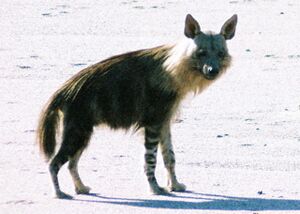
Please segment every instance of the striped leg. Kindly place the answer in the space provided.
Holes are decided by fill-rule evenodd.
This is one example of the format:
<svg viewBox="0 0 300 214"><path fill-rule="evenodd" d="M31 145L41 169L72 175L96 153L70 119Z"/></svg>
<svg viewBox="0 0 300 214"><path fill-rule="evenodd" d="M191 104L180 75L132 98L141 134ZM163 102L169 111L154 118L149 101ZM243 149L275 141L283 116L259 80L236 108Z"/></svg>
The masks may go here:
<svg viewBox="0 0 300 214"><path fill-rule="evenodd" d="M160 145L163 158L165 166L168 172L168 186L171 192L172 191L179 191L179 192L187 190L185 185L178 182L176 177L175 170L175 156L171 140L171 135L169 125L164 131Z"/></svg>
<svg viewBox="0 0 300 214"><path fill-rule="evenodd" d="M146 127L145 130L145 146L146 150L145 157L145 171L150 187L151 193L159 195L168 194L168 191L158 185L157 181L155 177L156 160L157 154L158 144L160 140L160 127Z"/></svg>

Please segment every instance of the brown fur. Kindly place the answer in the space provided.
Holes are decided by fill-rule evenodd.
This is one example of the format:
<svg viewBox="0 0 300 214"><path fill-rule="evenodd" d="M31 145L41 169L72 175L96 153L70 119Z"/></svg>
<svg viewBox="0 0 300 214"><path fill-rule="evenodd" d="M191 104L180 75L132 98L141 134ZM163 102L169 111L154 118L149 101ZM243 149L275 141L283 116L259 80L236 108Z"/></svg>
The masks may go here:
<svg viewBox="0 0 300 214"><path fill-rule="evenodd" d="M225 39L231 39L234 34L237 19L235 15L225 23L220 34L202 33L196 20L187 15L185 34L188 38L185 42L170 46L166 45L153 48L136 51L114 56L82 70L68 81L52 96L41 114L37 132L37 136L40 150L51 163L49 167L57 198L71 198L60 189L57 175L62 165L69 161L69 170L75 185L75 189L78 194L87 194L91 188L84 185L79 176L77 166L80 156L88 144L94 127L103 124L115 129L128 129L134 125L137 129L143 128L145 132L145 172L152 192L156 194L167 194L165 190L158 185L155 177L156 157L158 145L162 148L163 159L168 172L170 191L185 191L185 186L177 181L175 173L175 157L171 141L170 122L180 103L189 92L200 93L224 73L230 63L231 58L227 49ZM57 153L55 154L57 128L60 120L63 121L62 143Z"/></svg>

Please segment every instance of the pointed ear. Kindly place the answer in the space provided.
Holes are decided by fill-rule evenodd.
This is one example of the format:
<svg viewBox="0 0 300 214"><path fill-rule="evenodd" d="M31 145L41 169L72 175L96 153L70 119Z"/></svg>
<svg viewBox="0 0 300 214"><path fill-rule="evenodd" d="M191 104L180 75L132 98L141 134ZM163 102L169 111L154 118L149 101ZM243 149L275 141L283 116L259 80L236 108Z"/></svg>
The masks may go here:
<svg viewBox="0 0 300 214"><path fill-rule="evenodd" d="M186 16L185 25L184 33L186 37L194 39L195 35L200 33L201 32L200 27L197 21L189 14Z"/></svg>
<svg viewBox="0 0 300 214"><path fill-rule="evenodd" d="M224 23L224 25L222 26L220 34L224 36L226 40L229 40L233 38L235 34L236 27L238 18L236 14L234 15Z"/></svg>

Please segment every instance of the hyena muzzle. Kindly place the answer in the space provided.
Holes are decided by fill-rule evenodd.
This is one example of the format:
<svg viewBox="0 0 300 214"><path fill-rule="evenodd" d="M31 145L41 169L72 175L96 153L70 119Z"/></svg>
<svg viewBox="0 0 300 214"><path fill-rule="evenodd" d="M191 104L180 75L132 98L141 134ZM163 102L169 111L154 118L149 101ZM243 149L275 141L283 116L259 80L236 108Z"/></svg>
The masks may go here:
<svg viewBox="0 0 300 214"><path fill-rule="evenodd" d="M170 123L181 100L190 92L198 93L202 91L222 74L230 64L231 59L225 42L234 36L237 22L237 15L234 15L224 23L219 33L205 32L201 31L199 24L189 13L186 17L184 33L186 37L183 41L173 45L165 45L153 48L136 51L114 56L82 70L68 81L52 96L41 115L38 130L38 140L41 152L45 155L47 160L51 159L49 169L57 198L72 198L60 190L57 174L64 163L69 162L68 167L75 186L75 191L79 194L88 194L90 190L81 180L77 168L79 159L83 151L87 146L94 127L100 124L105 124L114 129L122 128L127 129L133 126L137 129L144 129L145 137L145 171L151 190L154 194L166 194L170 191L185 191L186 187L177 181L175 173L175 158L171 140ZM164 163L168 173L168 190L159 186L155 177L156 158L159 145L162 154ZM63 122L62 142L59 149L55 155L56 135L60 118Z"/></svg>

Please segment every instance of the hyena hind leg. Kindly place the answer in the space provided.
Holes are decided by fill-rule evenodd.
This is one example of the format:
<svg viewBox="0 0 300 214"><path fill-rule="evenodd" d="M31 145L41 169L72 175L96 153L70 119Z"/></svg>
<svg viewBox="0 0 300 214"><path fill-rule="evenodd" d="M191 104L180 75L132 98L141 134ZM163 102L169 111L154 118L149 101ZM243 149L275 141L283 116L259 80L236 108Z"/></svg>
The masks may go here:
<svg viewBox="0 0 300 214"><path fill-rule="evenodd" d="M84 185L79 175L78 170L78 162L80 158L81 154L82 156L83 149L77 151L75 155L74 156L69 158L69 163L68 168L69 170L74 183L75 188L75 192L78 194L89 194L89 193L91 189L90 187Z"/></svg>
<svg viewBox="0 0 300 214"><path fill-rule="evenodd" d="M157 154L158 144L160 140L160 129L157 127L146 127L145 130L145 147L146 151L145 156L145 165L144 170L145 168L145 173L147 177L151 192L156 195L168 195L169 193L167 190L159 186L156 179L155 175L155 171L157 160Z"/></svg>
<svg viewBox="0 0 300 214"><path fill-rule="evenodd" d="M83 185L79 177L77 169L77 164L80 156L87 143L90 138L92 131L92 127L89 129L86 128L84 129L73 121L65 124L64 127L63 140L60 148L57 154L53 159L50 164L49 168L56 195L57 198L64 199L71 199L71 196L61 191L59 184L58 177L58 173L60 169L68 160L70 161L69 166L70 171L76 187L78 187L79 192L83 191L84 189L86 193L88 189Z"/></svg>
<svg viewBox="0 0 300 214"><path fill-rule="evenodd" d="M49 166L49 170L51 175L51 177L54 187L55 193L57 198L62 199L72 199L73 197L61 191L58 179L58 176L57 176L60 169L68 160L68 158L66 152L61 148L55 157L54 157Z"/></svg>
<svg viewBox="0 0 300 214"><path fill-rule="evenodd" d="M170 128L168 127L164 134L164 137L162 137L162 140L160 144L162 154L165 166L167 170L168 174L168 187L170 191L182 192L186 190L186 186L183 184L178 182L175 172L175 156L172 145L171 138Z"/></svg>

